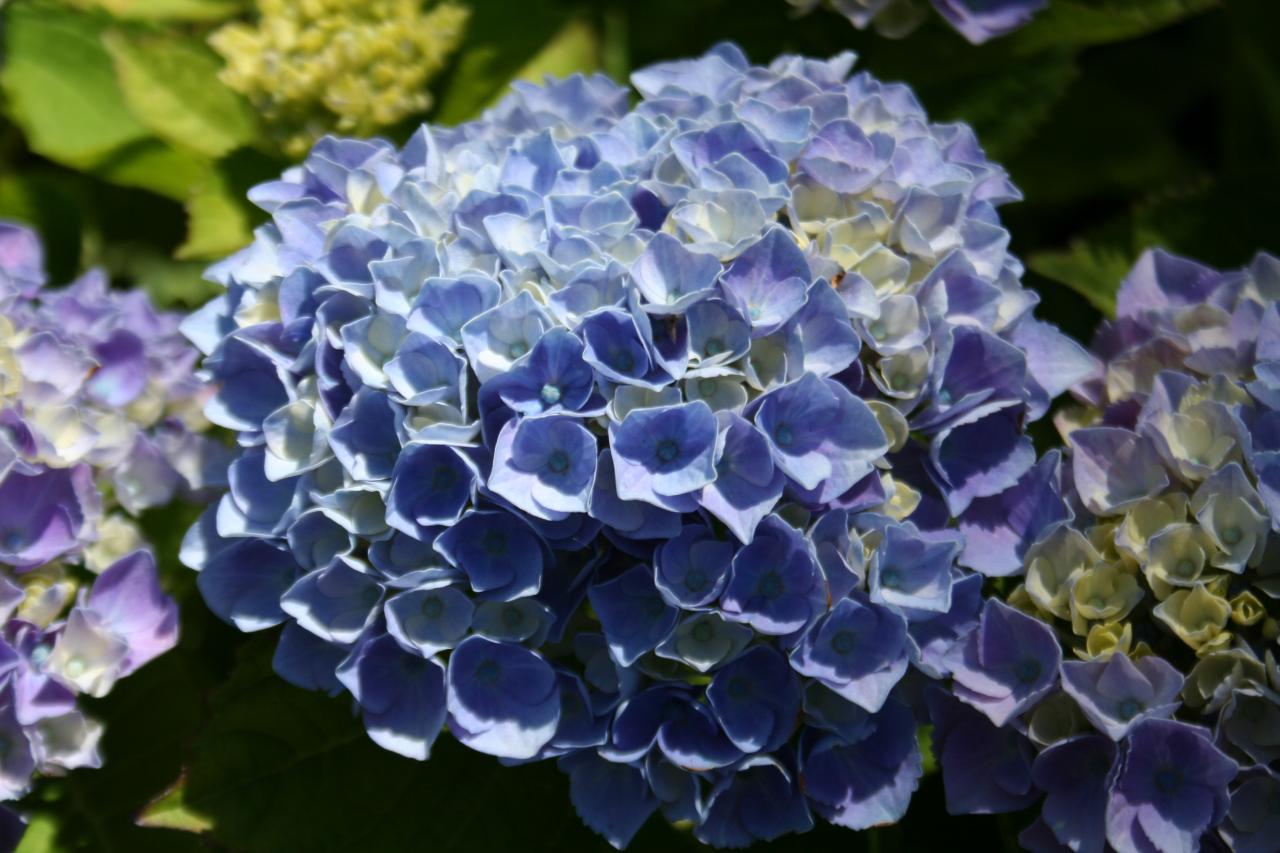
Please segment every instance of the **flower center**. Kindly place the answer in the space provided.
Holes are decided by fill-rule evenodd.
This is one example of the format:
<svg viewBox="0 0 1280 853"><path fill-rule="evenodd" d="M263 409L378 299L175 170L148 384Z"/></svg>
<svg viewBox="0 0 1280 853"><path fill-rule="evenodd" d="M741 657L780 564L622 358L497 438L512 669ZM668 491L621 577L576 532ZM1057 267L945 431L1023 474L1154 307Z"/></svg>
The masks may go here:
<svg viewBox="0 0 1280 853"><path fill-rule="evenodd" d="M714 356L723 353L725 350L724 342L718 338L711 338L706 341L704 345L704 352L706 356Z"/></svg>
<svg viewBox="0 0 1280 853"><path fill-rule="evenodd" d="M837 654L846 655L852 652L857 644L857 637L852 631L843 630L836 633L833 637L831 643L831 647Z"/></svg>
<svg viewBox="0 0 1280 853"><path fill-rule="evenodd" d="M540 391L540 398L543 403L548 406L554 405L560 401L562 393L558 386L548 383L543 385Z"/></svg>
<svg viewBox="0 0 1280 853"><path fill-rule="evenodd" d="M952 395L946 388L942 388L937 393L936 398L938 402L944 405L950 404L952 401Z"/></svg>
<svg viewBox="0 0 1280 853"><path fill-rule="evenodd" d="M680 447L678 443L675 439L667 438L658 442L655 449L655 455L662 463L669 463L676 459L680 454Z"/></svg>
<svg viewBox="0 0 1280 853"><path fill-rule="evenodd" d="M503 609L502 616L502 621L505 627L509 629L514 629L520 626L524 620L524 613L516 606L509 605Z"/></svg>
<svg viewBox="0 0 1280 853"><path fill-rule="evenodd" d="M439 467L434 470L431 481L433 490L438 491L443 491L451 489L457 483L457 478L456 474L451 468Z"/></svg>
<svg viewBox="0 0 1280 853"><path fill-rule="evenodd" d="M1142 709L1142 705L1137 699L1127 699L1119 704L1118 713L1121 720L1127 722L1137 715Z"/></svg>
<svg viewBox="0 0 1280 853"><path fill-rule="evenodd" d="M1177 769L1169 767L1159 769L1155 776L1155 784L1158 790L1164 794L1171 794L1177 791L1181 785L1181 774Z"/></svg>
<svg viewBox="0 0 1280 853"><path fill-rule="evenodd" d="M497 683L501 674L501 668L499 664L490 659L482 662L478 665L475 671L475 678L477 682L487 685L493 685Z"/></svg>
<svg viewBox="0 0 1280 853"><path fill-rule="evenodd" d="M1014 670L1015 677L1022 683L1027 684L1034 682L1040 676L1042 669L1040 662L1034 659L1024 659L1017 664Z"/></svg>
<svg viewBox="0 0 1280 853"><path fill-rule="evenodd" d="M691 637L697 642L704 643L710 640L714 634L714 629L707 621L703 621L696 624L692 629L690 633Z"/></svg>
<svg viewBox="0 0 1280 853"><path fill-rule="evenodd" d="M547 457L547 467L552 473L559 474L565 473L570 468L570 461L568 455L562 450L556 449Z"/></svg>
<svg viewBox="0 0 1280 853"><path fill-rule="evenodd" d="M629 351L623 350L615 352L613 360L615 368L622 372L631 372L635 366L635 358Z"/></svg>
<svg viewBox="0 0 1280 853"><path fill-rule="evenodd" d="M901 575L898 569L890 567L881 571L880 576L881 586L891 589L895 589L900 585L901 579Z"/></svg>
<svg viewBox="0 0 1280 853"><path fill-rule="evenodd" d="M696 568L690 570L686 575L684 580L686 588L693 592L698 592L704 589L707 584L707 578L705 573L701 570Z"/></svg>
<svg viewBox="0 0 1280 853"><path fill-rule="evenodd" d="M1189 558L1183 558L1176 564L1175 571L1178 576L1185 578L1189 578L1194 575L1196 568L1195 563Z"/></svg>
<svg viewBox="0 0 1280 853"><path fill-rule="evenodd" d="M1239 527L1232 525L1224 529L1222 533L1222 541L1229 546L1233 546L1237 544L1242 540L1243 534Z"/></svg>
<svg viewBox="0 0 1280 853"><path fill-rule="evenodd" d="M783 585L781 577L775 571L770 571L761 577L757 587L757 592L762 598L771 600L777 598L783 592Z"/></svg>
<svg viewBox="0 0 1280 853"><path fill-rule="evenodd" d="M506 551L507 547L507 539L504 533L495 530L486 532L481 539L481 547L487 555L495 557L503 555Z"/></svg>
<svg viewBox="0 0 1280 853"><path fill-rule="evenodd" d="M421 609L422 614L427 618L433 620L438 618L443 614L444 608L443 601L438 597L429 597L424 600Z"/></svg>
<svg viewBox="0 0 1280 853"><path fill-rule="evenodd" d="M878 341L883 340L887 333L886 325L878 319L867 328L872 338Z"/></svg>
<svg viewBox="0 0 1280 853"><path fill-rule="evenodd" d="M782 447L788 447L794 442L794 434L792 428L786 424L781 424L775 430L774 437L777 444Z"/></svg>
<svg viewBox="0 0 1280 853"><path fill-rule="evenodd" d="M21 549L23 542L23 535L19 532L15 531L6 534L3 540L5 549L11 552L15 552Z"/></svg>
<svg viewBox="0 0 1280 853"><path fill-rule="evenodd" d="M750 683L746 678L740 677L735 677L730 680L727 688L727 692L730 698L736 700L742 700L750 698L752 692Z"/></svg>
<svg viewBox="0 0 1280 853"><path fill-rule="evenodd" d="M511 343L508 350L510 358L517 359L528 353L528 345L522 341Z"/></svg>
<svg viewBox="0 0 1280 853"><path fill-rule="evenodd" d="M716 392L717 384L713 379L705 378L698 381L697 388L702 397L710 397Z"/></svg>

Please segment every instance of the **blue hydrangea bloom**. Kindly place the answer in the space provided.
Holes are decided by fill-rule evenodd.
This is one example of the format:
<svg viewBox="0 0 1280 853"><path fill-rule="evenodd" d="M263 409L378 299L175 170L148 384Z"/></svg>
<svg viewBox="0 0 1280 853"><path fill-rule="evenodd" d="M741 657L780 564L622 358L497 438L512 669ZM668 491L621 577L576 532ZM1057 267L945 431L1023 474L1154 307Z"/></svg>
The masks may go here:
<svg viewBox="0 0 1280 853"><path fill-rule="evenodd" d="M1069 512L1047 494L1061 486L1056 457L1038 466L1023 428L1096 368L1088 353L1036 318L996 209L1019 194L963 125L932 125L907 89L852 72L851 54L820 61L788 56L755 68L734 45L719 45L702 57L640 69L631 79L639 99L600 75L522 85L482 117L457 127L424 126L399 149L385 142L324 138L300 166L250 195L271 216L251 245L208 271L226 291L185 323L205 356L209 418L239 434L226 495L190 532L182 552L212 610L245 631L285 624L275 666L290 682L354 696L371 737L389 749L424 759L439 731L508 761L557 758L583 821L619 846L653 813L694 824L695 838L730 846L809 828L815 816L857 829L901 817L923 766L909 721L918 692L907 679L945 677L950 651L979 620L981 579L965 566L997 575ZM970 551L964 525L988 536Z"/></svg>

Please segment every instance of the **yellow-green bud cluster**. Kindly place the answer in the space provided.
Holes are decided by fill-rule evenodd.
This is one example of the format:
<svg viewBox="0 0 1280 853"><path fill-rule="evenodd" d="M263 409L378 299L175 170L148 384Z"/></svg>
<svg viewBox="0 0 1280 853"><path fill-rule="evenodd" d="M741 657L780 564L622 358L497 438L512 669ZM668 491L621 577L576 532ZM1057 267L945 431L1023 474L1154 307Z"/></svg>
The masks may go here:
<svg viewBox="0 0 1280 853"><path fill-rule="evenodd" d="M287 154L302 155L316 139L330 131L367 136L431 106L426 83L439 72L460 41L470 12L449 2L425 9L422 0L258 0L259 17L255 24L231 23L214 32L209 42L228 62L221 77L229 87L245 95L278 133Z"/></svg>

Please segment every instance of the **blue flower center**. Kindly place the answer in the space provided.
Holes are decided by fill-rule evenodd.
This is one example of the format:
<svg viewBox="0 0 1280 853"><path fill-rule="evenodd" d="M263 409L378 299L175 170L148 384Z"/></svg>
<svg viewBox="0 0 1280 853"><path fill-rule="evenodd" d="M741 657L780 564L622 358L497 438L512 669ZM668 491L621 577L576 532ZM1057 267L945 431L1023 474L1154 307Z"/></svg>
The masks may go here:
<svg viewBox="0 0 1280 853"><path fill-rule="evenodd" d="M501 675L501 667L497 662L491 659L483 660L476 668L475 673L475 680L480 683L486 685L493 685L497 683Z"/></svg>
<svg viewBox="0 0 1280 853"><path fill-rule="evenodd" d="M444 467L438 467L434 469L431 480L431 486L434 491L445 491L450 489L457 483L457 476L455 471L450 468Z"/></svg>
<svg viewBox="0 0 1280 853"><path fill-rule="evenodd" d="M777 426L774 432L774 438L777 445L781 447L788 447L794 442L794 434L792 428L787 424L782 424Z"/></svg>
<svg viewBox="0 0 1280 853"><path fill-rule="evenodd" d="M1163 794L1173 794L1181 787L1182 781L1181 773L1175 768L1169 767L1165 767L1158 770L1155 775L1155 787Z"/></svg>
<svg viewBox="0 0 1280 853"><path fill-rule="evenodd" d="M693 592L701 592L707 585L708 580L706 574L701 570L696 568L691 570L685 575L684 582L687 589Z"/></svg>
<svg viewBox="0 0 1280 853"><path fill-rule="evenodd" d="M666 438L659 441L655 448L655 454L659 461L663 463L669 463L675 460L680 454L680 447L678 442L672 438Z"/></svg>
<svg viewBox="0 0 1280 853"><path fill-rule="evenodd" d="M364 606L371 608L377 603L381 596L381 589L377 586L370 586L362 593L361 598Z"/></svg>
<svg viewBox="0 0 1280 853"><path fill-rule="evenodd" d="M883 569L880 573L880 582L881 586L891 589L895 589L901 584L901 575L898 569L890 567Z"/></svg>
<svg viewBox="0 0 1280 853"><path fill-rule="evenodd" d="M42 666L49 656L52 650L52 646L46 643L42 643L33 648L29 656L31 662L34 666L38 667Z"/></svg>
<svg viewBox="0 0 1280 853"><path fill-rule="evenodd" d="M911 382L911 378L906 372L895 372L889 378L889 386L895 390L903 391L910 387Z"/></svg>
<svg viewBox="0 0 1280 853"><path fill-rule="evenodd" d="M1027 658L1019 662L1014 669L1014 674L1018 681L1024 684L1028 684L1032 683L1038 679L1042 671L1042 666L1038 660Z"/></svg>
<svg viewBox="0 0 1280 853"><path fill-rule="evenodd" d="M885 324L881 321L877 320L871 324L868 328L869 333L872 338L878 341L882 340L886 336L887 332Z"/></svg>
<svg viewBox="0 0 1280 853"><path fill-rule="evenodd" d="M783 583L779 574L775 571L771 571L762 576L757 586L757 592L759 596L767 600L775 599L781 595L783 591Z"/></svg>
<svg viewBox="0 0 1280 853"><path fill-rule="evenodd" d="M1137 715L1143 708L1142 704L1136 699L1128 699L1121 702L1118 707L1118 714L1120 719L1127 722Z"/></svg>
<svg viewBox="0 0 1280 853"><path fill-rule="evenodd" d="M735 677L729 680L727 687L727 693L730 698L737 701L745 700L751 697L752 692L750 683L745 677Z"/></svg>
<svg viewBox="0 0 1280 853"><path fill-rule="evenodd" d="M708 621L702 621L695 624L690 633L691 638L699 643L704 643L710 640L714 635L714 629Z"/></svg>
<svg viewBox="0 0 1280 853"><path fill-rule="evenodd" d="M511 343L508 350L509 358L517 359L528 353L528 344L522 341Z"/></svg>
<svg viewBox="0 0 1280 853"><path fill-rule="evenodd" d="M651 620L659 618L665 611L665 605L663 601L660 597L654 596L645 599L643 607L646 615Z"/></svg>
<svg viewBox="0 0 1280 853"><path fill-rule="evenodd" d="M937 401L944 405L952 403L952 394L945 388L940 388L936 396Z"/></svg>
<svg viewBox="0 0 1280 853"><path fill-rule="evenodd" d="M5 549L11 552L15 552L21 549L24 540L20 532L15 531L5 535L3 540Z"/></svg>
<svg viewBox="0 0 1280 853"><path fill-rule="evenodd" d="M1195 562L1188 558L1184 558L1176 564L1175 571L1178 576L1185 578L1189 578L1194 575L1196 568Z"/></svg>
<svg viewBox="0 0 1280 853"><path fill-rule="evenodd" d="M725 352L726 348L724 342L718 338L710 338L705 343L703 348L705 356L712 357Z"/></svg>
<svg viewBox="0 0 1280 853"><path fill-rule="evenodd" d="M635 367L635 358L633 354L626 350L617 350L613 355L613 366L618 370L625 373L631 372Z"/></svg>
<svg viewBox="0 0 1280 853"><path fill-rule="evenodd" d="M525 620L524 614L519 607L508 605L503 609L501 618L504 626L508 629L514 629L522 625Z"/></svg>
<svg viewBox="0 0 1280 853"><path fill-rule="evenodd" d="M1232 525L1224 529L1222 533L1222 541L1229 546L1233 546L1237 544L1242 540L1243 536L1241 529L1237 526Z"/></svg>
<svg viewBox="0 0 1280 853"><path fill-rule="evenodd" d="M548 470L555 474L562 474L569 470L570 464L570 460L567 454L563 450L557 449L548 456L546 464Z"/></svg>
<svg viewBox="0 0 1280 853"><path fill-rule="evenodd" d="M843 655L847 655L853 651L857 644L857 635L850 631L843 630L838 632L832 637L831 644L831 648L838 654Z"/></svg>
<svg viewBox="0 0 1280 853"><path fill-rule="evenodd" d="M480 544L482 549L487 555L495 557L505 554L507 547L507 537L502 531L492 530L485 533L481 538Z"/></svg>
<svg viewBox="0 0 1280 853"><path fill-rule="evenodd" d="M699 381L697 386L699 393L702 397L709 397L715 394L717 388L717 384L713 379L705 378Z"/></svg>
<svg viewBox="0 0 1280 853"><path fill-rule="evenodd" d="M757 305L750 308L748 313L751 320L758 320L761 318L763 311L762 307Z"/></svg>
<svg viewBox="0 0 1280 853"><path fill-rule="evenodd" d="M444 602L438 597L427 597L423 602L421 609L422 615L431 620L437 619L444 613Z"/></svg>
<svg viewBox="0 0 1280 853"><path fill-rule="evenodd" d="M550 383L542 385L539 396L542 402L548 406L554 405L560 401L562 393L559 387Z"/></svg>

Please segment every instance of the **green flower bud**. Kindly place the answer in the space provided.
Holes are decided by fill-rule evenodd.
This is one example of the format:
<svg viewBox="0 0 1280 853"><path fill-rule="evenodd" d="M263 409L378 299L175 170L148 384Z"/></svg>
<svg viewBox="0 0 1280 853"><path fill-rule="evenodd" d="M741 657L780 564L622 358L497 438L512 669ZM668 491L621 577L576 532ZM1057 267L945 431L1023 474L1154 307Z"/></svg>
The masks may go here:
<svg viewBox="0 0 1280 853"><path fill-rule="evenodd" d="M1266 672L1263 663L1244 647L1212 652L1199 660L1189 674L1182 690L1183 700L1191 708L1206 714L1214 713L1225 703L1235 689L1250 684L1266 686Z"/></svg>

